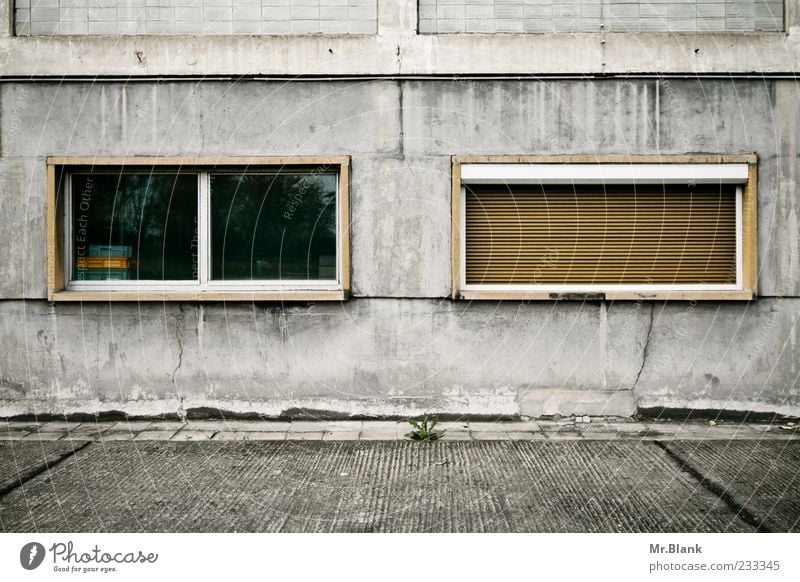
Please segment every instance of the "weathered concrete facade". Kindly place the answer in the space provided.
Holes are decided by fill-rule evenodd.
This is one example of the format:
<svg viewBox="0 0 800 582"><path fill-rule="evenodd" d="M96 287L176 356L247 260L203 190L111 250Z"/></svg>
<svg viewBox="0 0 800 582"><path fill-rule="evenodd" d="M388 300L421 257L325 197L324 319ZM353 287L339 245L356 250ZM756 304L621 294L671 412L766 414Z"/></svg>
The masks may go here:
<svg viewBox="0 0 800 582"><path fill-rule="evenodd" d="M478 415L631 414L638 408L707 408L800 414L800 347L796 344L800 297L799 173L800 87L790 76L798 66L797 3L786 3L786 33L669 36L613 35L416 35L416 2L379 3L377 35L346 39L340 36L202 39L198 37L60 39L0 38L3 82L0 86L0 207L2 211L0 274L0 415L121 411L138 415L172 414L180 407L275 415L302 408L348 415L404 415L425 412ZM461 302L451 300L451 156L457 154L680 154L689 153L758 153L759 298L752 302ZM294 156L351 155L352 298L342 303L117 303L51 304L47 303L46 156ZM202 74L251 76L236 80L202 78ZM580 74L615 73L629 76L583 78ZM258 75L288 75L293 79L258 79ZM64 82L53 75L89 76ZM489 73L520 76L494 80ZM334 79L310 78L328 71ZM538 76L560 71L565 78Z"/></svg>
<svg viewBox="0 0 800 582"><path fill-rule="evenodd" d="M473 414L584 412L633 413L636 407L701 407L797 414L800 403L796 326L800 305L800 245L797 232L797 85L791 80L629 80L414 81L320 82L6 83L0 91L4 208L2 280L2 413L123 410L135 414L174 413L182 397L185 407L274 414L301 407L350 414L404 414L427 411ZM689 151L759 153L760 298L752 303L456 302L448 299L450 275L450 156L455 153L680 153ZM312 155L345 153L352 156L352 300L339 304L118 304L50 305L46 302L45 155Z"/></svg>

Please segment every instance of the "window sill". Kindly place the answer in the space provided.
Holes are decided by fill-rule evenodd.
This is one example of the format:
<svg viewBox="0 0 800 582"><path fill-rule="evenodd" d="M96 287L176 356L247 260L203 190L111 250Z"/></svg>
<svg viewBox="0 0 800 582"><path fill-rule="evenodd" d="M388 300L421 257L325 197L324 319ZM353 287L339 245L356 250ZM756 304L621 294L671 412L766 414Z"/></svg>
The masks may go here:
<svg viewBox="0 0 800 582"><path fill-rule="evenodd" d="M460 291L458 297L463 300L520 300L543 301L569 300L584 301L664 301L668 300L677 301L749 301L755 299L755 293L751 290L736 290L734 291L654 291L650 292L620 291L573 293L552 293L545 291Z"/></svg>
<svg viewBox="0 0 800 582"><path fill-rule="evenodd" d="M197 301L249 302L260 301L268 302L273 301L342 301L348 299L348 294L343 290L331 291L214 291L178 291L162 292L146 290L140 291L128 291L111 290L107 291L60 291L52 293L48 298L50 302L124 302L157 301L161 302L178 301L186 302Z"/></svg>

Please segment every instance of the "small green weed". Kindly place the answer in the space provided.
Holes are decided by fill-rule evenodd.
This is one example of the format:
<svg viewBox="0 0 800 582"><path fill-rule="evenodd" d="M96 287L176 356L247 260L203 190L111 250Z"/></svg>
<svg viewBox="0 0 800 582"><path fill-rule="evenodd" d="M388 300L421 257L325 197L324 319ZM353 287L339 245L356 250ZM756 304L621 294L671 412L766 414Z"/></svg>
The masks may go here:
<svg viewBox="0 0 800 582"><path fill-rule="evenodd" d="M446 430L434 430L438 420L436 417L428 417L427 415L420 419L408 419L407 422L415 429L405 435L408 438L412 440L430 442L438 440L445 434Z"/></svg>

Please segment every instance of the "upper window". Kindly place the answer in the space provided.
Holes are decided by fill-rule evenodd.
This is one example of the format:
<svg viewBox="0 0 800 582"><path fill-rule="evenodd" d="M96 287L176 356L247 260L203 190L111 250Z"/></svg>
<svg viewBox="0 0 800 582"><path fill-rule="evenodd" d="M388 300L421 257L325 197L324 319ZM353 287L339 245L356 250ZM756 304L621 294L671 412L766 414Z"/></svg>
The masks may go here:
<svg viewBox="0 0 800 582"><path fill-rule="evenodd" d="M50 160L52 171L51 300L127 299L336 299L344 297L348 286L347 186L348 164L347 158L259 160L248 159L245 166L235 160L113 159L91 160L92 166L73 158Z"/></svg>
<svg viewBox="0 0 800 582"><path fill-rule="evenodd" d="M623 162L623 158L606 158L603 163L569 163L578 158L456 158L454 165L454 214L459 217L454 226L454 297L477 299L519 298L526 299L592 298L619 299L751 299L755 291L755 156L705 157L641 157Z"/></svg>
<svg viewBox="0 0 800 582"><path fill-rule="evenodd" d="M418 29L421 34L450 33L643 33L737 33L761 31L775 32L784 30L784 0L630 0L608 2L604 0L496 0L418 0Z"/></svg>

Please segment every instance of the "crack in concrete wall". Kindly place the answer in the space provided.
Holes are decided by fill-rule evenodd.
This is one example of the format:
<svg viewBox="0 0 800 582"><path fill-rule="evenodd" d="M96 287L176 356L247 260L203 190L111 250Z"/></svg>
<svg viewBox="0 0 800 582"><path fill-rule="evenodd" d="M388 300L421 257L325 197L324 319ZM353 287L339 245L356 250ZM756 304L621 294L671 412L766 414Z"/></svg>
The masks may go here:
<svg viewBox="0 0 800 582"><path fill-rule="evenodd" d="M641 365L637 373L631 388L634 393L634 397L638 387L641 376L647 362L654 321L655 304L651 302L650 307L649 320L642 351Z"/></svg>
<svg viewBox="0 0 800 582"><path fill-rule="evenodd" d="M171 376L171 382L177 394L178 391L176 380L176 375L183 363L183 343L181 337L183 331L185 314L184 311L183 304L179 303L178 305L179 309L179 313L176 317L175 324L175 336L178 346L178 360L177 364L173 370ZM180 401L183 401L182 396Z"/></svg>

